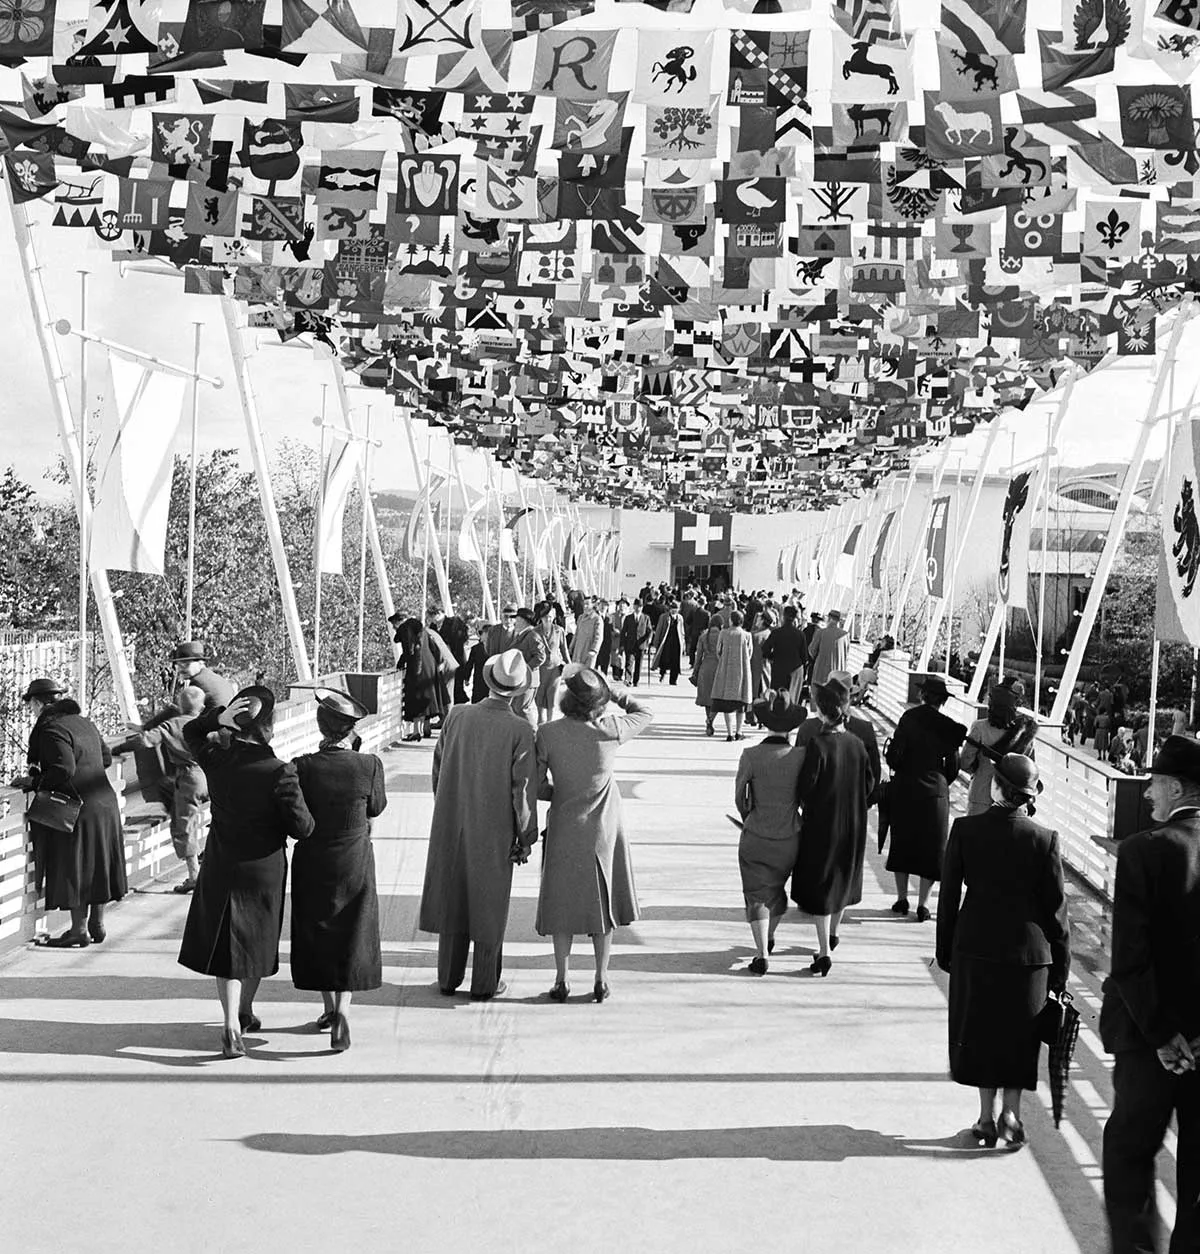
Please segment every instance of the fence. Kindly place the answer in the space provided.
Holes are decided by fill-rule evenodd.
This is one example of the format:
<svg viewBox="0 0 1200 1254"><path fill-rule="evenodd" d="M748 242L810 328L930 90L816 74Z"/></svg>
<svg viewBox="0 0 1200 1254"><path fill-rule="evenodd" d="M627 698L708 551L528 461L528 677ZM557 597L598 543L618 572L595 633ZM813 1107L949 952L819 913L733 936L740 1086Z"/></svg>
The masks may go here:
<svg viewBox="0 0 1200 1254"><path fill-rule="evenodd" d="M43 924L44 917L34 893L32 850L24 818L25 801L21 792L0 787L0 953L30 938ZM125 838L126 867L131 888L150 880L176 864L168 824L161 808L146 805L134 779L132 759L121 759L108 771L121 807ZM359 725L363 751L376 752L401 736L401 674L391 672L373 676L326 675L320 682L359 693L367 689L369 704L377 711ZM288 700L278 703L272 747L278 757L286 760L317 749L320 737L316 725L316 698L311 691L294 690Z"/></svg>

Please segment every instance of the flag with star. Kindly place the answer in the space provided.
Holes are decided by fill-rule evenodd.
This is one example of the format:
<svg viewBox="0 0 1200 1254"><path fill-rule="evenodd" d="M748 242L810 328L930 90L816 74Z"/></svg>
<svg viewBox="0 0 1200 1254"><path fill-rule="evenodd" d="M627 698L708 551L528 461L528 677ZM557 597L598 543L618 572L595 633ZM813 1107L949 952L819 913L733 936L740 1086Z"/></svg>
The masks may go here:
<svg viewBox="0 0 1200 1254"><path fill-rule="evenodd" d="M144 7L139 7L139 16L146 25L146 30L134 20L130 0L97 0L88 25L89 39L73 54L78 57L104 57L153 52L157 51L157 21L151 22Z"/></svg>

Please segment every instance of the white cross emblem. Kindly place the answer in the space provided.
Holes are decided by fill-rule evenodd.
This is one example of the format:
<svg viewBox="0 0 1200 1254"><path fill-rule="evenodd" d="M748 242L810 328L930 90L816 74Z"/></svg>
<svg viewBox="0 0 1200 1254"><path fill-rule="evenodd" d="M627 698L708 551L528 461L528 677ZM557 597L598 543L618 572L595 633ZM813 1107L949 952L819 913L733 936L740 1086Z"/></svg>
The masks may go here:
<svg viewBox="0 0 1200 1254"><path fill-rule="evenodd" d="M681 538L685 541L693 541L696 556L707 556L709 552L709 541L720 541L723 537L723 527L711 527L709 516L697 514L695 525L682 527Z"/></svg>

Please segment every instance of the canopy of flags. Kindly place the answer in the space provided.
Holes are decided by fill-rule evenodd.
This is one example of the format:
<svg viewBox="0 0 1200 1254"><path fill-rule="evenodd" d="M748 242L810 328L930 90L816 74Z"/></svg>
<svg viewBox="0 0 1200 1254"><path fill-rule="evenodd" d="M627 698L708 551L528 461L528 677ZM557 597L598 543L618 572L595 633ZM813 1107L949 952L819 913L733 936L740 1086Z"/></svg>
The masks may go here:
<svg viewBox="0 0 1200 1254"><path fill-rule="evenodd" d="M908 30L894 0L715 0L709 30L682 22L693 0L653 0L659 12L613 0L0 0L0 152L14 202L44 201L57 228L84 231L116 259L155 257L178 268L187 290L244 301L255 325L319 339L398 405L578 500L709 513L827 507L873 486L927 445L1029 402L1071 365L1092 366L1108 353L1153 355L1158 323L1200 278L1200 205L1191 80L1200 64L1200 5L1170 0L952 0L912 7L929 25Z"/></svg>

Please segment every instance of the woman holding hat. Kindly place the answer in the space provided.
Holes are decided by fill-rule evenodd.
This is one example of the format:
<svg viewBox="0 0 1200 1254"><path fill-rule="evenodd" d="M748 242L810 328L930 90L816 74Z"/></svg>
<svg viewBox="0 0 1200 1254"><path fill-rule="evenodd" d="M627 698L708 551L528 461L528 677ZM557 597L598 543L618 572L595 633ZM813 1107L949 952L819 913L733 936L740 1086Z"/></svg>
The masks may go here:
<svg viewBox="0 0 1200 1254"><path fill-rule="evenodd" d="M301 791L315 824L311 837L296 845L292 860L291 974L295 988L321 992L325 1010L317 1021L318 1029L331 1028L331 1047L340 1053L351 1046L347 1013L353 992L377 989L383 984L379 913L370 822L387 807L383 765L378 756L356 752L355 728L367 710L346 694L331 690L318 698L316 720L321 736L319 751L294 759Z"/></svg>
<svg viewBox="0 0 1200 1254"><path fill-rule="evenodd" d="M62 686L50 678L33 679L22 698L36 719L28 744L28 773L13 780L11 786L34 792L54 792L77 798L82 804L72 832L63 832L31 821L36 891L44 894L46 910L63 909L70 911L71 925L62 935L40 942L49 948L83 948L106 939L105 910L107 903L121 899L127 891L122 824L118 801L105 772L113 759L96 726L82 714L78 703L66 697Z"/></svg>
<svg viewBox="0 0 1200 1254"><path fill-rule="evenodd" d="M560 708L564 717L539 727L536 744L539 798L550 801L536 924L537 933L553 937L557 978L549 996L560 1003L568 998L569 959L574 935L588 934L592 938L595 958L594 1001L603 1002L609 995L607 976L613 928L634 922L639 916L631 863L623 826L620 795L612 777L618 747L650 726L652 713L625 689L611 689L602 675L592 668L574 664L563 669ZM606 713L610 701L621 709L619 714Z"/></svg>
<svg viewBox="0 0 1200 1254"><path fill-rule="evenodd" d="M792 701L787 691L770 692L754 706L755 717L768 734L761 742L742 751L735 784L735 804L743 820L738 855L746 913L758 952L748 968L757 975L766 974L777 925L788 908L786 885L797 860L800 829L797 788L805 751L790 744L787 735L805 721L806 711Z"/></svg>
<svg viewBox="0 0 1200 1254"><path fill-rule="evenodd" d="M1037 720L1019 711L1019 699L1009 688L997 685L989 692L987 717L972 723L959 759L959 768L972 776L967 799L967 815L986 813L992 804L991 785L994 764L1011 752L1034 758L1034 743L1038 729Z"/></svg>
<svg viewBox="0 0 1200 1254"><path fill-rule="evenodd" d="M979 1090L980 1113L971 1135L988 1147L1003 1137L1013 1149L1025 1142L1020 1113L1022 1090L1036 1090L1040 1044L1037 1020L1050 992L1065 990L1071 961L1068 911L1056 833L1032 821L1033 802L1042 789L1036 765L1025 755L1008 754L996 764L991 787L993 804L985 813L956 820L947 844L937 923L936 961L949 975L949 1044L951 1075L956 1082ZM995 1110L997 1094L1002 1094L999 1121Z"/></svg>
<svg viewBox="0 0 1200 1254"><path fill-rule="evenodd" d="M927 676L921 687L921 703L905 711L898 722L885 758L893 773L888 790L891 842L886 867L894 874L897 896L891 912L906 916L910 910L907 892L910 873L921 877L916 915L918 923L930 920L928 901L933 884L940 878L942 858L949 824L949 787L959 771L959 750L968 729L940 712L950 694L939 676Z"/></svg>
<svg viewBox="0 0 1200 1254"><path fill-rule="evenodd" d="M796 794L804 812L797 857L792 876L791 896L800 910L814 917L819 950L810 967L813 974L827 977L832 965L830 951L837 947L839 927L844 909L861 901L869 800L875 783L866 746L847 727L851 693L841 680L832 678L825 684L812 686L823 727L805 746Z"/></svg>
<svg viewBox="0 0 1200 1254"><path fill-rule="evenodd" d="M223 1014L222 1050L226 1058L245 1056L242 1031L258 1031L262 1026L252 1007L260 980L277 972L287 870L285 847L287 836L303 839L312 833L314 822L301 793L295 765L277 760L270 747L274 723L274 693L268 688L254 684L239 692L228 706L210 710L183 727L184 741L207 776L212 814L209 836L183 934L178 963L194 971L215 977Z"/></svg>

